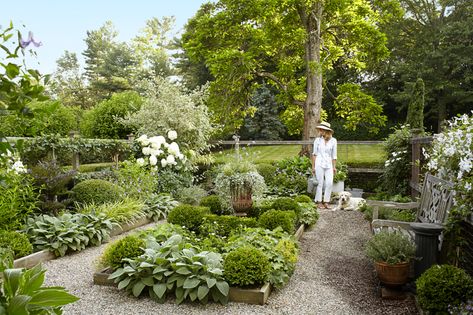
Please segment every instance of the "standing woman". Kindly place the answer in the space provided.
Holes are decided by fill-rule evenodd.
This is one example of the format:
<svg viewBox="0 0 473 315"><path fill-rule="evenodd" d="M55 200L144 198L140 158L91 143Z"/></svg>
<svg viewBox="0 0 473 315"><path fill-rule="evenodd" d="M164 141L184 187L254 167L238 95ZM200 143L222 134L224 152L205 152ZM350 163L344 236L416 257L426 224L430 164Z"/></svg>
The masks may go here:
<svg viewBox="0 0 473 315"><path fill-rule="evenodd" d="M329 209L328 203L330 202L333 183L333 178L336 171L337 149L337 140L332 137L333 131L329 123L325 122L321 122L317 127L320 136L314 140L312 159L312 173L316 176L318 183L315 196L315 202L317 202L319 208ZM325 190L322 197L322 189L325 188Z"/></svg>

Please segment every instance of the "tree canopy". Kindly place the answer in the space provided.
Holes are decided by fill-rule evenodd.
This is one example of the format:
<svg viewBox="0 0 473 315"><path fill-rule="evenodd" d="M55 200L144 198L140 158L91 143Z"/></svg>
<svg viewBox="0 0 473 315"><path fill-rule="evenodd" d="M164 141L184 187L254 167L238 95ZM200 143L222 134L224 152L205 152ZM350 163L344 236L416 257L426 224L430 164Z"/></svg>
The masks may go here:
<svg viewBox="0 0 473 315"><path fill-rule="evenodd" d="M271 84L279 90L279 97L287 106L287 110L298 111L303 117L303 138L307 139L315 135L315 125L319 121L322 103L322 82L324 73L333 67L334 62L341 62L351 69L364 69L367 63L376 62L387 56L386 38L377 25L382 17L370 1L360 0L349 1L343 0L250 0L222 0L204 5L187 25L186 30L182 37L182 46L189 61L197 64L204 63L214 79L210 86L209 106L220 123L233 130L242 124L243 118L254 110L249 101L254 91L263 83ZM373 126L382 125L385 119L380 116L379 104L373 103L377 108L369 114L373 117Z"/></svg>

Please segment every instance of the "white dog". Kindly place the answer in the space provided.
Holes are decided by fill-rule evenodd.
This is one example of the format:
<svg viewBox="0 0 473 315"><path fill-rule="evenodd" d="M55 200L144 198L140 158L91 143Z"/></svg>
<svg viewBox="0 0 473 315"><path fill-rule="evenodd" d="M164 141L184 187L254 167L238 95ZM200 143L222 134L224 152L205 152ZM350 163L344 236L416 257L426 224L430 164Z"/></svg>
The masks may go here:
<svg viewBox="0 0 473 315"><path fill-rule="evenodd" d="M333 211L340 210L344 210L349 211L356 210L364 204L366 203L365 199L356 197L352 197L351 193L349 192L344 191L344 192L339 193L339 197L337 206L333 209Z"/></svg>

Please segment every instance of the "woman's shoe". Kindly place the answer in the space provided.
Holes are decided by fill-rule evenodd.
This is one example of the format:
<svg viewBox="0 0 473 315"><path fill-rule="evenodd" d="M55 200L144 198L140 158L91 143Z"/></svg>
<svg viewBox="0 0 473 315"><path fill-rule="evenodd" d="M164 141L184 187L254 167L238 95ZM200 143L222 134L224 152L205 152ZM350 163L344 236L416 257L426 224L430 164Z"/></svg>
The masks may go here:
<svg viewBox="0 0 473 315"><path fill-rule="evenodd" d="M326 209L330 209L330 208L327 203L323 203L323 207Z"/></svg>
<svg viewBox="0 0 473 315"><path fill-rule="evenodd" d="M320 209L324 209L325 208L323 204L322 203L318 203L318 206L316 206Z"/></svg>

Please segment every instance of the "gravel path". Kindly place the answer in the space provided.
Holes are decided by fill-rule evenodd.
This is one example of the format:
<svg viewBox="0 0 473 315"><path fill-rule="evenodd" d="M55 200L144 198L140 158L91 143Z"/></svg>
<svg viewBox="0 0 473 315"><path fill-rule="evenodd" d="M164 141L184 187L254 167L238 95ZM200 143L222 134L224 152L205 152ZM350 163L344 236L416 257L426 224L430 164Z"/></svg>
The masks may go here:
<svg viewBox="0 0 473 315"><path fill-rule="evenodd" d="M230 302L226 307L215 303L204 305L188 303L177 306L171 298L164 304L155 303L149 298L136 299L115 288L93 285L92 275L95 270L96 260L100 256L104 246L87 249L78 253L44 263L47 269L46 278L46 285L60 285L81 299L77 302L64 308L64 314L108 314L112 315L127 314L245 314L341 314L345 315L356 314L396 314L417 314L413 299L409 298L403 301L393 301L383 300L379 297L376 277L371 262L364 256L363 245L370 236L369 225L359 212L343 212L321 211L319 220L315 228L304 233L301 243L301 252L296 270L289 283L281 291L273 291L266 306Z"/></svg>

